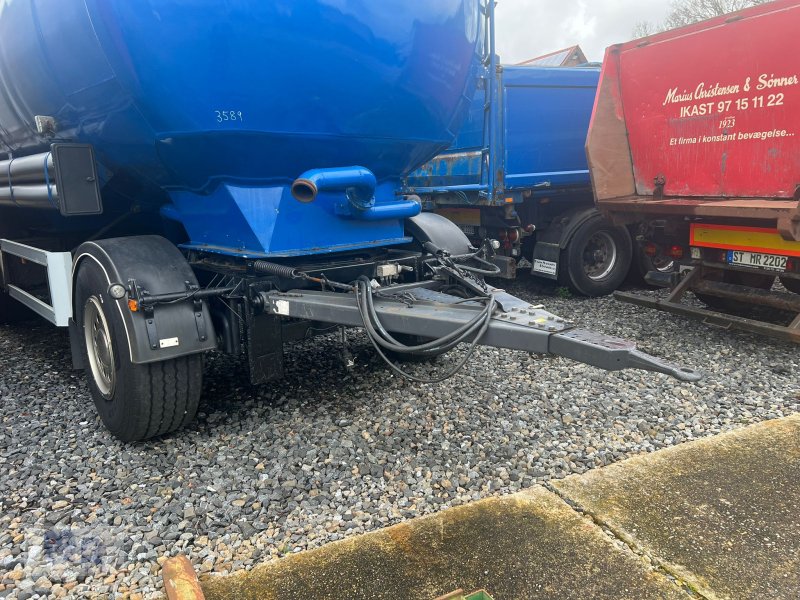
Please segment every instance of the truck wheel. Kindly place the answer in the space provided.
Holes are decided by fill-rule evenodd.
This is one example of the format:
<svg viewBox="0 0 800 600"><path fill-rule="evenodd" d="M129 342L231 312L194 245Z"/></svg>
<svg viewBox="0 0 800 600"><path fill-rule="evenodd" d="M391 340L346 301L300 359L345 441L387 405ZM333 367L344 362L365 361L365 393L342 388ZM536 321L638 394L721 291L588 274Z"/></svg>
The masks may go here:
<svg viewBox="0 0 800 600"><path fill-rule="evenodd" d="M615 227L599 216L584 222L574 234L567 247L562 253L561 260L562 269L560 279L576 293L592 297L610 294L623 282L630 268L632 252L632 243L629 232L623 227Z"/></svg>
<svg viewBox="0 0 800 600"><path fill-rule="evenodd" d="M107 294L108 282L99 267L92 260L85 260L80 264L75 283L75 319L79 330L84 364L86 368L89 387L98 412L105 426L119 439L126 442L139 441L171 432L191 422L196 415L202 384L202 356L197 354L149 364L135 364L131 362L124 326L117 303Z"/></svg>
<svg viewBox="0 0 800 600"><path fill-rule="evenodd" d="M793 293L800 294L800 280L792 278L780 276L780 282L788 291Z"/></svg>
<svg viewBox="0 0 800 600"><path fill-rule="evenodd" d="M630 271L630 282L638 284L646 284L645 277L649 271L657 271L663 273L671 273L677 269L677 262L671 259L663 256L650 257L637 245L633 245L634 258L632 261L632 267Z"/></svg>

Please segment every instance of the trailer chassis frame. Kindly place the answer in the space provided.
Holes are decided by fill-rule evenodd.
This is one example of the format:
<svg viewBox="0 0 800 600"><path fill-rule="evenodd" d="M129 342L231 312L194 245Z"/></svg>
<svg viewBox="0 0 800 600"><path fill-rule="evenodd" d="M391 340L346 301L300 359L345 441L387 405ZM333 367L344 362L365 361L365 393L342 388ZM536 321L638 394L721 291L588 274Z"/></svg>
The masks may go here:
<svg viewBox="0 0 800 600"><path fill-rule="evenodd" d="M722 282L710 281L705 277L709 271L722 269L720 265L704 262L696 265L673 287L667 298L661 299L630 292L614 292L614 298L620 301L679 315L701 319L704 324L728 330L740 330L790 342L800 343L800 296ZM785 326L704 308L687 305L682 302L689 291L703 293L747 304L765 306L796 315L789 324ZM662 283L651 279L651 283Z"/></svg>
<svg viewBox="0 0 800 600"><path fill-rule="evenodd" d="M664 373L683 381L697 381L702 377L699 372L644 353L637 349L635 343L615 337L577 328L562 318L545 311L541 305L532 305L499 289L490 287L487 292L496 299L497 308L486 331L478 341L482 345L536 353L550 353L585 363L610 371L634 368ZM386 294L375 298L376 311L386 328L392 332L431 338L444 335L471 321L482 308L480 304L436 291L444 283L436 280L386 289ZM288 318L305 320L349 327L363 327L363 321L357 305L355 294L298 289L286 292L276 291L259 293L266 314Z"/></svg>

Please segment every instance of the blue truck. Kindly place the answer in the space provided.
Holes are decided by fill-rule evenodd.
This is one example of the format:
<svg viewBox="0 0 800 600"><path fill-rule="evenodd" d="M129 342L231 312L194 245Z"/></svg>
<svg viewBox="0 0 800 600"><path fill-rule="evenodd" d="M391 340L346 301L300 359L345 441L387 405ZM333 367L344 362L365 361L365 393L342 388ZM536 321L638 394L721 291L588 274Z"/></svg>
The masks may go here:
<svg viewBox="0 0 800 600"><path fill-rule="evenodd" d="M489 285L484 276L498 273L491 245L474 245L449 219L422 211L418 197L402 191L402 178L452 144L480 80L496 66L492 28L494 2L403 0L368 3L346 0L241 0L216 4L207 0L60 0L56 11L47 0L2 3L0 14L0 201L0 323L16 319L18 305L69 331L74 367L86 371L88 388L103 424L118 438L131 442L172 432L194 419L200 397L204 352L219 351L243 358L254 384L282 377L284 344L339 329L344 357L347 327L360 327L391 370L414 381L438 381L455 374L477 344L560 355L608 369L643 368L693 381L699 373L641 353L632 343L577 328L568 321ZM433 358L463 344L469 349L453 367L428 380L408 371L395 357Z"/></svg>
<svg viewBox="0 0 800 600"><path fill-rule="evenodd" d="M480 82L464 125L452 146L406 178L407 192L420 196L424 208L444 216L456 223L474 241L489 237L499 242L496 261L503 277L514 278L519 264L527 266L534 275L556 281L581 295L594 296L610 294L627 276L634 253L631 235L626 228L614 226L595 209L591 181L584 148L599 77L600 67L592 64L576 67L500 66Z"/></svg>

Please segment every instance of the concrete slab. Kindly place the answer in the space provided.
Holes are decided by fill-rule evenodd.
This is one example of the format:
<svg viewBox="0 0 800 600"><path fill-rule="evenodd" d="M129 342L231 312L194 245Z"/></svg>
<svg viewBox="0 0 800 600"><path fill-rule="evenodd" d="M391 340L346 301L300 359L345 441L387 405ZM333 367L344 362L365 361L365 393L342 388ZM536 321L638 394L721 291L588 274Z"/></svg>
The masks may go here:
<svg viewBox="0 0 800 600"><path fill-rule="evenodd" d="M486 589L496 600L528 598L569 600L601 599L685 599L689 596L623 545L615 542L590 520L575 511L553 493L539 487L515 495L489 499L332 544L269 563L250 572L201 581L206 600L254 600L300 598L431 599L460 588L467 590Z"/></svg>
<svg viewBox="0 0 800 600"><path fill-rule="evenodd" d="M555 488L565 497L630 544L641 550L707 598L776 599L800 598L800 419L799 415L763 423L730 433L633 458L612 466L554 483Z"/></svg>

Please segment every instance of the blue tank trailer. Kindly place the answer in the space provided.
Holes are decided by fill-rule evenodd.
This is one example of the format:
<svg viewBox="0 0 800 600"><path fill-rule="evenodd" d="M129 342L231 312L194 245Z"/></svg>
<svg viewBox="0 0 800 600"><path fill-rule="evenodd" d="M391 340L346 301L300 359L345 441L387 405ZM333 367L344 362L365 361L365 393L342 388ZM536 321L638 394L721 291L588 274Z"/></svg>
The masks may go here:
<svg viewBox="0 0 800 600"><path fill-rule="evenodd" d="M356 0L244 0L221 3L208 0L161 0L156 4L126 0L61 0L56 11L48 0L0 1L0 152L0 321L12 320L21 305L69 331L75 368L84 369L100 418L114 435L129 442L173 431L194 419L200 397L203 353L214 350L244 357L254 384L283 376L283 345L340 325L345 352L345 327L361 327L392 370L419 381L390 359L398 355L432 358L464 342L561 355L612 370L633 367L668 373L682 380L696 380L700 374L639 352L632 343L578 329L565 320L486 284L483 276L496 273L490 245L473 246L457 226L439 215L420 212L420 198L402 191L401 178L452 144L480 79L495 66L492 31L493 4L473 0L360 2ZM467 352L457 366L436 380L450 376L470 357Z"/></svg>
<svg viewBox="0 0 800 600"><path fill-rule="evenodd" d="M556 281L578 294L596 296L612 293L624 280L636 255L628 229L614 226L596 210L584 146L599 79L600 66L590 65L568 68L500 65L477 89L464 126L449 149L410 174L406 181L407 192L420 195L424 208L453 220L474 242L489 237L499 242L496 260L503 277L515 278L518 264L528 266L534 275Z"/></svg>

